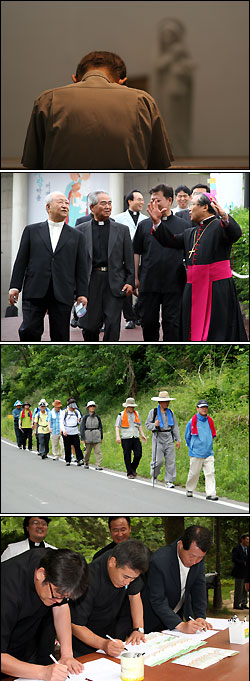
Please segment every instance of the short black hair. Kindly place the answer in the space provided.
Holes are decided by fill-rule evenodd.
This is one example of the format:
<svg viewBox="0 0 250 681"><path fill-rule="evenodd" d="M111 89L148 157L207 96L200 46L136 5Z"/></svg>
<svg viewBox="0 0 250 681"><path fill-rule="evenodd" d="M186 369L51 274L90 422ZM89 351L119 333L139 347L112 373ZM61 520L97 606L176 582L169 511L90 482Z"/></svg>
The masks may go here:
<svg viewBox="0 0 250 681"><path fill-rule="evenodd" d="M79 82L87 71L93 67L98 69L98 67L107 67L110 73L117 80L126 78L127 73L126 68L125 62L116 54L111 52L103 51L93 51L84 56L79 63L76 70L76 77Z"/></svg>
<svg viewBox="0 0 250 681"><path fill-rule="evenodd" d="M185 185L182 185L178 186L175 190L175 196L177 196L177 194L181 191L185 192L186 193L190 196L191 194L191 190Z"/></svg>
<svg viewBox="0 0 250 681"><path fill-rule="evenodd" d="M136 192L141 193L140 190L136 189L132 190L125 198L125 202L127 206L128 205L128 201L132 201L134 198L134 193Z"/></svg>
<svg viewBox="0 0 250 681"><path fill-rule="evenodd" d="M189 550L190 546L194 541L198 547L201 551L205 553L211 549L212 543L212 536L210 530L202 526L196 525L192 525L185 530L184 534L181 538L183 545L184 550Z"/></svg>
<svg viewBox="0 0 250 681"><path fill-rule="evenodd" d="M150 195L156 192L157 192L161 191L166 199L174 197L173 188L167 185L163 184L159 184L149 190Z"/></svg>
<svg viewBox="0 0 250 681"><path fill-rule="evenodd" d="M147 572L149 564L149 551L145 545L141 542L137 540L133 539L128 540L120 543L115 546L110 553L110 556L114 556L116 559L116 567L123 567L127 566L131 569L140 571L141 574Z"/></svg>
<svg viewBox="0 0 250 681"><path fill-rule="evenodd" d="M31 518L36 517L37 517L43 520L47 523L47 525L49 524L51 520L49 517L41 516L27 516L24 518L23 525L24 533L26 538L30 537L29 536L29 534L27 530L27 525L28 525Z"/></svg>
<svg viewBox="0 0 250 681"><path fill-rule="evenodd" d="M73 600L80 598L85 592L87 588L88 578L88 566L84 557L84 556L68 549L58 549L46 548L40 562L39 567L43 567L45 571L45 583L52 583L62 595L66 594Z"/></svg>
<svg viewBox="0 0 250 681"><path fill-rule="evenodd" d="M111 522L114 520L121 518L125 518L130 528L131 524L131 522L130 517L122 516L111 516L113 517L109 517L108 520L109 530L111 526Z"/></svg>
<svg viewBox="0 0 250 681"><path fill-rule="evenodd" d="M205 187L206 192L209 192L210 190L208 186L208 185L200 183L201 184L198 184L194 185L191 189L191 193L192 193L194 189L199 188L201 189L202 188L204 189Z"/></svg>
<svg viewBox="0 0 250 681"><path fill-rule="evenodd" d="M249 533L245 533L241 535L240 538L240 539L244 539L248 537L249 537Z"/></svg>

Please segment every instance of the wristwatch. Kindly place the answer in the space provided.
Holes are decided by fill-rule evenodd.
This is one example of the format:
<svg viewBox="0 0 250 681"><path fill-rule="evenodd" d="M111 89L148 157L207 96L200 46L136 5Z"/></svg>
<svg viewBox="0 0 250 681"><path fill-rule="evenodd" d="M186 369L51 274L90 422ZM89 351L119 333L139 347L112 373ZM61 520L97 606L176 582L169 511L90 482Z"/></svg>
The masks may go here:
<svg viewBox="0 0 250 681"><path fill-rule="evenodd" d="M133 628L132 631L139 631L140 633L144 633L144 628L138 627L137 628Z"/></svg>

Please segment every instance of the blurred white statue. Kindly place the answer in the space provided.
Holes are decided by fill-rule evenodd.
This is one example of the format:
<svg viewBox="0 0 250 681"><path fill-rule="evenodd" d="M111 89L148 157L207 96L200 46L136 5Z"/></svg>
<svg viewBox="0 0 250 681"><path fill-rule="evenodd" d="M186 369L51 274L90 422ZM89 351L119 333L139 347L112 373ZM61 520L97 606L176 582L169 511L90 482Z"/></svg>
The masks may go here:
<svg viewBox="0 0 250 681"><path fill-rule="evenodd" d="M157 102L168 132L174 156L189 156L191 152L193 81L193 74L195 67L195 63L191 58L185 43L185 36L186 30L184 26L178 19L166 18L159 23L157 31L157 52L154 60L151 90L153 95Z"/></svg>

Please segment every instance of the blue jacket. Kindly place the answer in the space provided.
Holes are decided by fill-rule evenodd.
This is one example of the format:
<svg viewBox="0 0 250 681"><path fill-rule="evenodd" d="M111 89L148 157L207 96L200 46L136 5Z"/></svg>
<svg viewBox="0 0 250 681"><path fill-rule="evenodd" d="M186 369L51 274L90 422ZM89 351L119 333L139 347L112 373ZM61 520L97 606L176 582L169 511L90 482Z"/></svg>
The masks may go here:
<svg viewBox="0 0 250 681"><path fill-rule="evenodd" d="M14 420L19 420L21 412L22 412L23 408L23 405L19 410L17 407L12 410L12 414L14 418Z"/></svg>
<svg viewBox="0 0 250 681"><path fill-rule="evenodd" d="M197 423L198 435L191 435L191 418L186 427L185 434L185 439L187 444L189 448L189 456L192 456L200 458L206 458L209 456L213 455L213 439L209 423L206 416L205 417L198 413L197 416Z"/></svg>

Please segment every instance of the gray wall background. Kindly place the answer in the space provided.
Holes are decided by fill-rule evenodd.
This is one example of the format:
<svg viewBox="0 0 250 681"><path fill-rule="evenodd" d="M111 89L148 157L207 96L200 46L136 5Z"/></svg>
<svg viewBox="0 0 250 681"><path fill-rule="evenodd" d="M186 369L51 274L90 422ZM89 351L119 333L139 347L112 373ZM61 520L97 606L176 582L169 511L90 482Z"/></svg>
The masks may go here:
<svg viewBox="0 0 250 681"><path fill-rule="evenodd" d="M194 94L192 156L248 155L248 2L236 2L136 2L42 2L18 1L2 2L2 157L7 158L17 158L21 156L26 132L34 100L42 91L70 83L71 76L83 55L93 50L109 50L119 53L127 64L128 74L132 77L143 75L150 77L152 70L152 62L156 49L156 28L162 18L173 17L181 20L186 26L186 44L191 56L196 63Z"/></svg>

